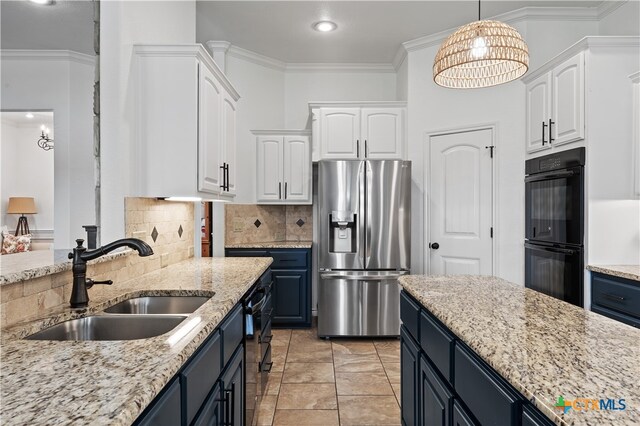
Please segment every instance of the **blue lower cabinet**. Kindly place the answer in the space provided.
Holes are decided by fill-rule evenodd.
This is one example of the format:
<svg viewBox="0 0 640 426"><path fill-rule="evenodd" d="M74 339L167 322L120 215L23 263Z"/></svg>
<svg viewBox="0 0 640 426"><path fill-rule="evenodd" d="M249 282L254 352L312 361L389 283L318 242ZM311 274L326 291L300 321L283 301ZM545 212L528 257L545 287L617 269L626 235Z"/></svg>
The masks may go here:
<svg viewBox="0 0 640 426"><path fill-rule="evenodd" d="M420 368L420 353L419 348L403 325L401 328L401 342L400 346L401 366L401 413L403 425L408 426L419 425L418 402L419 395L418 388L418 380Z"/></svg>
<svg viewBox="0 0 640 426"><path fill-rule="evenodd" d="M135 424L142 426L172 426L181 425L181 393L180 380L174 379L138 419Z"/></svg>
<svg viewBox="0 0 640 426"><path fill-rule="evenodd" d="M310 326L310 314L307 301L309 297L309 287L307 271L303 270L272 270L273 275L274 285L272 290L273 304L273 314L272 316L273 326L284 326L289 325Z"/></svg>
<svg viewBox="0 0 640 426"><path fill-rule="evenodd" d="M419 394L420 400L419 409L420 425L446 426L450 426L451 413L453 401L453 395L444 382L439 377L435 370L429 363L425 357L421 357L420 362L420 367Z"/></svg>
<svg viewBox="0 0 640 426"><path fill-rule="evenodd" d="M193 423L193 426L217 426L223 424L222 399L220 384L219 381L212 391L202 409Z"/></svg>
<svg viewBox="0 0 640 426"><path fill-rule="evenodd" d="M478 424L472 420L471 416L465 409L458 400L454 400L453 406L452 417L452 422L453 426L478 426Z"/></svg>
<svg viewBox="0 0 640 426"><path fill-rule="evenodd" d="M541 414L536 408L529 404L523 407L522 413L522 417L521 426L552 426L555 424L549 419Z"/></svg>
<svg viewBox="0 0 640 426"><path fill-rule="evenodd" d="M244 410L245 406L244 401L245 388L244 385L245 381L244 366L244 349L241 345L228 365L225 372L222 377L223 391L222 399L223 403L223 414L224 424L230 426L240 426L244 425Z"/></svg>

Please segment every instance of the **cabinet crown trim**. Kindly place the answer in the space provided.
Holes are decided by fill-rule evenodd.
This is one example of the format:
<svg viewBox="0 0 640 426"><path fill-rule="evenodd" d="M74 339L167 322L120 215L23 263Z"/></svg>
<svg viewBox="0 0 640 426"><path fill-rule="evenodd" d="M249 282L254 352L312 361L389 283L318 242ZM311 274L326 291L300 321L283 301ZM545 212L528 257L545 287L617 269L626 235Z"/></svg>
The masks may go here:
<svg viewBox="0 0 640 426"><path fill-rule="evenodd" d="M220 69L206 49L200 44L171 44L167 45L159 44L135 44L133 48L134 55L151 57L156 56L192 56L204 63L219 80L222 85L227 91L234 101L240 100L240 95L226 76Z"/></svg>
<svg viewBox="0 0 640 426"><path fill-rule="evenodd" d="M296 130L286 129L282 130L274 129L272 130L251 130L251 133L256 136L272 136L285 135L283 136L292 135L296 135L311 136L311 130L304 129L300 130Z"/></svg>
<svg viewBox="0 0 640 426"><path fill-rule="evenodd" d="M407 101L331 101L327 102L323 101L317 102L318 101L309 102L309 108L310 110L319 108L332 107L340 108L345 107L402 107L402 108L407 107Z"/></svg>
<svg viewBox="0 0 640 426"><path fill-rule="evenodd" d="M561 64L566 60L587 49L600 48L633 48L637 50L640 46L640 36L589 36L583 38L560 53L535 70L531 71L520 79L527 84Z"/></svg>

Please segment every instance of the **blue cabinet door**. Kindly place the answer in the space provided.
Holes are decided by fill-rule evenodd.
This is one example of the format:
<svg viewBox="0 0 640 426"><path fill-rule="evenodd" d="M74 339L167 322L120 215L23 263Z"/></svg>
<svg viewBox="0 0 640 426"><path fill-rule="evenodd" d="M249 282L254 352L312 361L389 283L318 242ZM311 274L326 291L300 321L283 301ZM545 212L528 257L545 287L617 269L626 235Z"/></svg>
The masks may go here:
<svg viewBox="0 0 640 426"><path fill-rule="evenodd" d="M308 270L272 270L273 280L272 297L273 303L272 326L310 326L310 303L308 299L310 295Z"/></svg>
<svg viewBox="0 0 640 426"><path fill-rule="evenodd" d="M138 426L174 426L182 424L181 403L181 389L179 379L174 379L172 383L166 386L163 392L138 419L134 424Z"/></svg>
<svg viewBox="0 0 640 426"><path fill-rule="evenodd" d="M223 389L223 408L224 424L231 426L244 426L245 403L244 399L245 393L244 354L243 346L239 346L232 359L227 365L222 377Z"/></svg>
<svg viewBox="0 0 640 426"><path fill-rule="evenodd" d="M419 402L420 425L449 426L453 401L453 396L445 384L438 376L434 369L427 360L423 355L420 359L419 392L420 397Z"/></svg>
<svg viewBox="0 0 640 426"><path fill-rule="evenodd" d="M401 416L403 425L410 426L418 425L418 415L419 399L418 380L420 368L419 363L419 350L418 346L413 340L406 330L404 326L401 326Z"/></svg>

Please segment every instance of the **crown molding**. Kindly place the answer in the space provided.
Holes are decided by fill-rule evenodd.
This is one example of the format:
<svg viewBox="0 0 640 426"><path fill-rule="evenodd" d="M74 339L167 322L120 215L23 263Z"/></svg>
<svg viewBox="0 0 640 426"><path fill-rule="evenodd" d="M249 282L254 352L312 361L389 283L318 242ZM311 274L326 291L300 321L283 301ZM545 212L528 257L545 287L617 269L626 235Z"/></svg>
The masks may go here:
<svg viewBox="0 0 640 426"><path fill-rule="evenodd" d="M86 65L95 65L96 60L95 56L85 54L69 50L37 50L15 49L2 49L0 52L0 56L2 60L32 60L67 61L74 62Z"/></svg>
<svg viewBox="0 0 640 426"><path fill-rule="evenodd" d="M208 51L200 44L171 44L167 45L157 44L135 44L133 47L134 54L144 57L180 56L195 57L199 60L207 65L223 86L236 102L241 97L233 85L215 62Z"/></svg>
<svg viewBox="0 0 640 426"><path fill-rule="evenodd" d="M248 61L258 65L277 70L282 71L286 70L286 63L258 53L232 45L231 45L227 51L227 55Z"/></svg>
<svg viewBox="0 0 640 426"><path fill-rule="evenodd" d="M231 43L226 41L208 41L207 40L206 45L211 51L211 52L220 51L226 53L229 49L231 47Z"/></svg>
<svg viewBox="0 0 640 426"><path fill-rule="evenodd" d="M345 72L364 73L368 72L383 73L395 73L395 69L392 64L384 63L287 63L285 67L285 72Z"/></svg>
<svg viewBox="0 0 640 426"><path fill-rule="evenodd" d="M273 129L269 130L251 130L251 133L257 136L311 136L311 130L304 129L300 130L284 129Z"/></svg>
<svg viewBox="0 0 640 426"><path fill-rule="evenodd" d="M591 36L583 38L563 51L547 62L535 70L529 72L520 79L526 84L534 80L543 74L549 71L567 59L586 49L611 48L631 48L636 49L640 48L640 36Z"/></svg>
<svg viewBox="0 0 640 426"><path fill-rule="evenodd" d="M606 8L563 7L526 7L484 19L497 20L511 25L523 21L597 21L601 18L601 13L610 13L619 7L628 0L618 2L610 2L616 4L610 6L606 4ZM409 52L440 45L446 38L456 30L456 27L402 43L404 49Z"/></svg>
<svg viewBox="0 0 640 426"><path fill-rule="evenodd" d="M603 1L597 8L597 16L599 20L614 12L616 10L628 2L630 0L622 0L620 1Z"/></svg>
<svg viewBox="0 0 640 426"><path fill-rule="evenodd" d="M406 59L408 54L407 50L404 45L401 44L396 53L392 61L392 64L396 72L397 72L402 65Z"/></svg>

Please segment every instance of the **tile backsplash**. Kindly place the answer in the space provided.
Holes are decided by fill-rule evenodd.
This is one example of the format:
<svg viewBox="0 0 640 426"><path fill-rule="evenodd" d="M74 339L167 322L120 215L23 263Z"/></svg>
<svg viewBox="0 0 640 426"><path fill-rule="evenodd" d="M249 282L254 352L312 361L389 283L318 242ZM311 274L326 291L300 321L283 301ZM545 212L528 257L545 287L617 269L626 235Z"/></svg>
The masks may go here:
<svg viewBox="0 0 640 426"><path fill-rule="evenodd" d="M147 273L194 256L194 203L164 201L148 198L125 198L125 236L141 239L150 244L154 251L154 255L147 257L139 257L135 253L108 261L88 265L87 276L97 280L113 279L115 287L121 282L136 278ZM67 304L70 298L72 286L72 274L70 270L42 277L1 286L0 291L0 328L8 327L18 323L46 316L51 310ZM90 295L98 296L104 287L97 285L90 290Z"/></svg>
<svg viewBox="0 0 640 426"><path fill-rule="evenodd" d="M225 208L225 244L254 243L280 241L311 241L313 236L313 210L311 205L290 205L282 206L278 205L228 204Z"/></svg>

